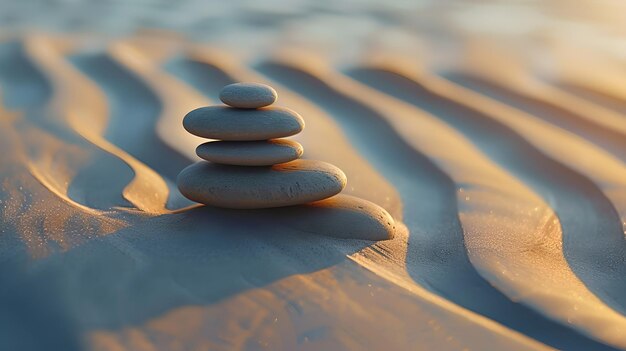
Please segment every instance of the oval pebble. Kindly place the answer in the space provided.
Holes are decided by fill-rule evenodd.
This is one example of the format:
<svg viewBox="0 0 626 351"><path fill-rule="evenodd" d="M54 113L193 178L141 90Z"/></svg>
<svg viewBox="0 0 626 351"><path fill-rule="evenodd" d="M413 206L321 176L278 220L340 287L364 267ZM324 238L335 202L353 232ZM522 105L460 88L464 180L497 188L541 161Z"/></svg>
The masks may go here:
<svg viewBox="0 0 626 351"><path fill-rule="evenodd" d="M273 208L244 210L240 209L226 209L207 206L193 207L180 212L184 217L184 223L196 222L197 227L206 228L206 224L235 227L238 223L250 227L245 231L251 231L258 235L266 236L273 235L282 238L288 238L292 235L310 234L321 235L343 239L378 240L385 240L392 239L403 227L397 224L391 215L383 208L369 201L349 195L339 194L327 199L301 205Z"/></svg>
<svg viewBox="0 0 626 351"><path fill-rule="evenodd" d="M264 141L217 141L209 142L199 145L196 150L196 154L203 159L212 162L229 165L250 166L269 166L295 160L301 157L303 153L303 149L302 145L294 141L283 139L275 139Z"/></svg>
<svg viewBox="0 0 626 351"><path fill-rule="evenodd" d="M183 120L183 126L190 133L200 137L231 141L249 141L273 139L291 136L296 134L304 129L304 121L300 115L290 109L275 107L268 107L254 110L233 108L224 106L209 106L196 109L188 113Z"/></svg>
<svg viewBox="0 0 626 351"><path fill-rule="evenodd" d="M251 109L264 107L273 104L277 99L277 93L273 88L267 85L259 83L236 83L225 86L221 91L219 97L222 102L230 106L238 108L249 108Z"/></svg>
<svg viewBox="0 0 626 351"><path fill-rule="evenodd" d="M313 202L327 198L337 194L345 187L347 180L345 174L338 168L325 162L301 159L269 167L248 167L225 165L204 161L198 162L185 168L178 176L177 180L178 188L183 195L193 201L217 207L246 209L288 206Z"/></svg>
<svg viewBox="0 0 626 351"><path fill-rule="evenodd" d="M305 232L341 238L372 240L387 240L393 238L396 228L394 219L385 209L369 201L349 195L339 194L330 198L308 204L280 209L281 218L286 226Z"/></svg>

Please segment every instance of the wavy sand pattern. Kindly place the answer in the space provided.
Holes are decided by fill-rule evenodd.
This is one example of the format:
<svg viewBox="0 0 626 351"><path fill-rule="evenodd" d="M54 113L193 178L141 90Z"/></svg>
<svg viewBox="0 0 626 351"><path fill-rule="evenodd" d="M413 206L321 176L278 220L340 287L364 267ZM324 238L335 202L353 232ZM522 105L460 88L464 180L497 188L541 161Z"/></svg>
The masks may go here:
<svg viewBox="0 0 626 351"><path fill-rule="evenodd" d="M8 337L16 348L59 347L63 349L130 350L191 349L233 350L389 349L626 350L626 166L626 100L620 91L586 84L573 74L555 82L534 77L501 79L469 64L452 70L422 70L403 61L370 59L357 64L338 64L327 57L286 51L250 58L167 35L136 35L94 43L81 37L32 34L0 41L0 141L2 168L0 259L0 307L34 325L55 325L38 338ZM344 193L364 198L385 207L401 227L394 239L377 243L327 238L304 233L281 222L280 215L197 207L182 197L174 185L177 172L198 158L192 151L201 140L185 132L180 121L189 110L216 102L219 88L236 80L270 83L279 93L279 104L298 111L307 121L305 132L294 138L305 146L305 158L326 160L344 169L349 181ZM18 336L22 326L0 315L0 326ZM529 80L536 89L525 89Z"/></svg>

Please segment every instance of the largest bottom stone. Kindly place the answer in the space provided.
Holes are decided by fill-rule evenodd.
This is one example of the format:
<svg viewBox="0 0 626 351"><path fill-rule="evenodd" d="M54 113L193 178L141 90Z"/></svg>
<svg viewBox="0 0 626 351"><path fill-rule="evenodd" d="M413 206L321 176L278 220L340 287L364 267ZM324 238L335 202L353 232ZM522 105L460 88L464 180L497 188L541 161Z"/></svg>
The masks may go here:
<svg viewBox="0 0 626 351"><path fill-rule="evenodd" d="M249 167L224 165L202 161L189 166L178 175L178 187L182 194L193 201L217 207L246 209L259 208L280 207L307 203L324 199L339 193L345 186L347 180L345 174L338 168L325 162L303 159L268 167Z"/></svg>

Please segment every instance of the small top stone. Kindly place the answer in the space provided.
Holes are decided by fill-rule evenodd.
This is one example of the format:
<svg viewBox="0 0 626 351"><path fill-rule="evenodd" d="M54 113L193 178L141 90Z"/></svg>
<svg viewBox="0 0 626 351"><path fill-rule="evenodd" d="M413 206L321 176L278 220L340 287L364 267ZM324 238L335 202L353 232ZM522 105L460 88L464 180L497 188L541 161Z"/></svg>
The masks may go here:
<svg viewBox="0 0 626 351"><path fill-rule="evenodd" d="M239 108L247 108L251 109L264 107L273 104L277 99L277 92L271 87L267 85L258 83L236 83L225 86L220 93L220 100L224 103L232 107Z"/></svg>

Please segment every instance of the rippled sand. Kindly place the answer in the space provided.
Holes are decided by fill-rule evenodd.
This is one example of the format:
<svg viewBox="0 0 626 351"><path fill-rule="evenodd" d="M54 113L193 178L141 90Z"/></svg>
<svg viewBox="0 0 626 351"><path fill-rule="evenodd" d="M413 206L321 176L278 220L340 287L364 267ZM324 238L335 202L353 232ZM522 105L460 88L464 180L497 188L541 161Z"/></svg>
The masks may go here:
<svg viewBox="0 0 626 351"><path fill-rule="evenodd" d="M95 35L53 35L35 32L6 36L0 44L0 170L2 185L0 196L0 340L14 349L172 350L195 349L228 350L406 350L626 349L626 94L622 84L625 72L607 63L597 74L562 63L560 74L544 80L528 72L525 64L482 44L468 49L461 64L425 67L403 55L365 55L348 61L310 50L274 50L268 55L247 55L164 32L125 35L114 39ZM305 146L305 157L330 162L342 168L350 180L344 192L381 204L401 225L394 240L377 242L332 239L301 232L272 217L199 207L181 196L174 183L179 170L198 159L193 150L202 140L183 131L181 120L193 108L216 103L220 87L239 80L269 83L279 92L278 104L298 111L307 121L305 132L293 138Z"/></svg>

